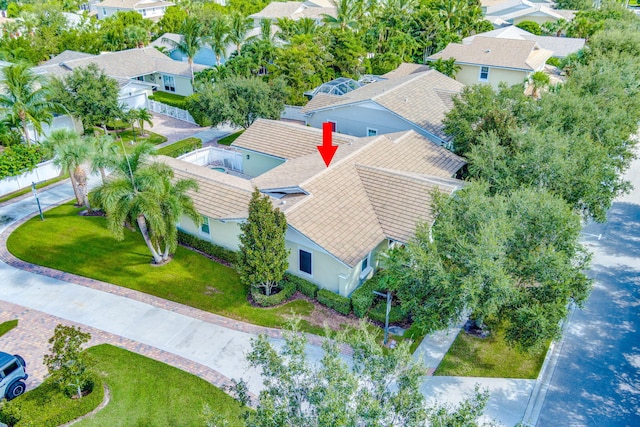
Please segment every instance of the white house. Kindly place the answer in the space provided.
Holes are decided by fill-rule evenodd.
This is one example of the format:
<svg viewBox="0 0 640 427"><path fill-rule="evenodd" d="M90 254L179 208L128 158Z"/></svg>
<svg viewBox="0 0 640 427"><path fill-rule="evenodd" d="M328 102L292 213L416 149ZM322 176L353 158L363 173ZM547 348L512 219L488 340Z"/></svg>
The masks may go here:
<svg viewBox="0 0 640 427"><path fill-rule="evenodd" d="M482 1L482 8L486 19L492 23L495 27L500 27L510 25L516 25L521 22L526 21L532 21L541 24L548 22L555 22L561 20L571 21L575 15L575 11L567 10L555 9L553 1L547 0L508 0L506 1Z"/></svg>
<svg viewBox="0 0 640 427"><path fill-rule="evenodd" d="M322 24L325 15L336 17L337 13L337 9L333 0L309 0L304 2L289 1L283 2L271 2L262 10L249 16L254 22L255 27L259 27L261 19L268 19L274 22L281 18L288 18L293 20L297 20L303 18L308 18L312 19L318 24Z"/></svg>
<svg viewBox="0 0 640 427"><path fill-rule="evenodd" d="M157 21L163 16L167 8L175 5L174 3L165 1L149 0L105 0L94 5L98 18L99 19L103 19L119 12L125 12L134 11L139 13L145 18Z"/></svg>

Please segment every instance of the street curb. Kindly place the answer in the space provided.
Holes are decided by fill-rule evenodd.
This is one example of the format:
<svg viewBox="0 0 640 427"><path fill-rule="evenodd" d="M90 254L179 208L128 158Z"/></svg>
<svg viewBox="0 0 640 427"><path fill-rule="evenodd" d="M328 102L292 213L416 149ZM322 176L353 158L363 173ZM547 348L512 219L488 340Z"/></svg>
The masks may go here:
<svg viewBox="0 0 640 427"><path fill-rule="evenodd" d="M560 340L552 342L550 346L531 394L524 414L521 423L522 427L536 427L549 387L557 366L558 359L565 341L566 335L566 327L570 322L575 311L576 305L571 303L567 318L563 321L561 327L562 335Z"/></svg>

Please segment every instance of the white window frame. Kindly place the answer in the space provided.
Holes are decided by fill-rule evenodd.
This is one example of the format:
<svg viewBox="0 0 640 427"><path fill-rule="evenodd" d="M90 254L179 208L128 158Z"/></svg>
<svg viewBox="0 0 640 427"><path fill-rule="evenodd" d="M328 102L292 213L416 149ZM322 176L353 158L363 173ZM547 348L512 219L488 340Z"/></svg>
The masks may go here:
<svg viewBox="0 0 640 427"><path fill-rule="evenodd" d="M210 236L211 234L211 224L209 218L206 216L202 215L201 217L202 221L199 228L200 234ZM206 226L207 230L206 232L203 228Z"/></svg>
<svg viewBox="0 0 640 427"><path fill-rule="evenodd" d="M479 78L478 76L479 81L486 82L489 80L490 68L487 66L481 66L480 69ZM485 68L486 70L486 76L484 79L482 76L484 74L483 71Z"/></svg>
<svg viewBox="0 0 640 427"><path fill-rule="evenodd" d="M378 134L378 129L372 128L367 127L366 131L367 133L367 137L373 136L377 136ZM373 134L369 134L372 132L373 132Z"/></svg>
<svg viewBox="0 0 640 427"><path fill-rule="evenodd" d="M313 270L314 272L313 263L313 252L305 248L299 247L298 248L298 272L308 277L313 277ZM301 269L301 251L303 251L309 254L310 256L310 267L311 273L306 272Z"/></svg>
<svg viewBox="0 0 640 427"><path fill-rule="evenodd" d="M162 80L163 86L164 91L174 93L176 92L176 85L174 76L170 75L163 74L162 76ZM167 84L168 81L172 82L172 86L171 86ZM173 90L169 90L172 88L173 88Z"/></svg>

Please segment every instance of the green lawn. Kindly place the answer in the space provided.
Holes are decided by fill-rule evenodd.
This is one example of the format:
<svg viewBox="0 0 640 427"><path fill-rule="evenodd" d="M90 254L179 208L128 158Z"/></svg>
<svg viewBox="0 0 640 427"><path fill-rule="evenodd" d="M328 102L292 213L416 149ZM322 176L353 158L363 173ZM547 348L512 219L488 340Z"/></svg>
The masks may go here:
<svg viewBox="0 0 640 427"><path fill-rule="evenodd" d="M245 131L243 130L236 132L220 139L217 142L218 144L225 145L229 146L230 145Z"/></svg>
<svg viewBox="0 0 640 427"><path fill-rule="evenodd" d="M485 339L478 338L461 331L458 335L450 349L445 356L434 374L441 376L452 376L516 378L536 379L546 355L546 349L529 354L523 354L508 346L499 332Z"/></svg>
<svg viewBox="0 0 640 427"><path fill-rule="evenodd" d="M140 136L138 128L136 126L136 136L134 142L134 137L133 133L131 129L120 131L116 134L115 133L111 134L120 138L125 142L125 146L130 145L128 146L134 145L143 141L149 142L154 145L157 145L167 141L167 139L165 136L154 133L150 131L148 126L145 126L145 137Z"/></svg>
<svg viewBox="0 0 640 427"><path fill-rule="evenodd" d="M157 154L169 156L174 158L186 153L193 151L198 148L202 148L202 141L198 138L194 137L191 137L181 140L167 146L157 149Z"/></svg>
<svg viewBox="0 0 640 427"><path fill-rule="evenodd" d="M96 361L96 369L111 390L112 396L111 402L97 414L78 423L77 427L96 426L203 426L203 421L200 415L204 402L208 403L215 412L223 415L231 427L244 425L240 417L240 407L231 397L203 379L170 366L110 345L100 345L87 350Z"/></svg>
<svg viewBox="0 0 640 427"><path fill-rule="evenodd" d="M102 381L109 386L111 394L110 402L96 414L79 422L76 426L199 426L204 425L200 413L205 402L209 404L216 413L221 413L228 422L229 427L244 425L240 417L240 407L232 398L203 379L165 364L111 345L103 344L86 350L91 357L98 381L92 393L80 400L67 398L52 382L46 380L42 385L11 402L10 406L18 406L23 419L15 427L28 426L56 426L88 413L98 406L103 399Z"/></svg>
<svg viewBox="0 0 640 427"><path fill-rule="evenodd" d="M271 327L281 327L287 323L286 315L296 314L305 317L315 309L312 303L302 300L296 300L275 308L266 309L254 307L248 303L246 290L240 283L235 270L217 263L192 251L179 247L172 262L160 267L151 265L151 256L139 233L125 230L125 240L117 242L108 231L104 217L83 217L76 214L81 210L69 203L45 212L45 221L34 218L22 225L9 236L7 243L8 250L19 258L34 263L111 283L185 304L200 309L256 324ZM322 328L310 325L303 320L302 326L305 331L322 334Z"/></svg>
<svg viewBox="0 0 640 427"><path fill-rule="evenodd" d="M17 319L4 322L0 324L0 336L1 336L7 333L18 325L18 320Z"/></svg>

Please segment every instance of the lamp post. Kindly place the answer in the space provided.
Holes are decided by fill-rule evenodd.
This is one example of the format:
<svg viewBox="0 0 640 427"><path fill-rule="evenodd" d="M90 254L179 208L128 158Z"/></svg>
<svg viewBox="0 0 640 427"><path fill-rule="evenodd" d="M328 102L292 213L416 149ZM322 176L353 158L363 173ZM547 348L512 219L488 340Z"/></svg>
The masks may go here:
<svg viewBox="0 0 640 427"><path fill-rule="evenodd" d="M40 203L36 187L36 183L34 182L32 182L32 192L36 200L39 212L40 217L43 222L44 218Z"/></svg>
<svg viewBox="0 0 640 427"><path fill-rule="evenodd" d="M373 291L374 294L379 296L386 297L387 301L386 312L385 324L384 337L383 344L387 346L388 337L389 321L389 317L391 306L391 292L387 290L386 294L381 292Z"/></svg>

